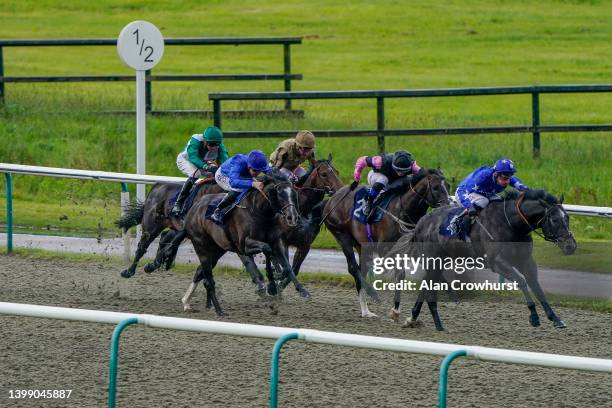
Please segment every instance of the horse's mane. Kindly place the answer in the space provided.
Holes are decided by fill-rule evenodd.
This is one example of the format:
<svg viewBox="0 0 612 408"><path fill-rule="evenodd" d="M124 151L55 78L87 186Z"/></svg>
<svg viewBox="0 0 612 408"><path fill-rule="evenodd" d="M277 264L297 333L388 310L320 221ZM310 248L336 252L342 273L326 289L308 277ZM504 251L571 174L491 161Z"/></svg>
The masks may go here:
<svg viewBox="0 0 612 408"><path fill-rule="evenodd" d="M431 168L429 169L422 167L419 172L412 176L411 179L411 185L415 185L428 175L436 175L444 179L444 176L441 170L437 169L433 169Z"/></svg>
<svg viewBox="0 0 612 408"><path fill-rule="evenodd" d="M284 174L278 169L276 168L272 168L272 170L264 175L262 180L266 185L270 183L286 181L288 181L288 177Z"/></svg>
<svg viewBox="0 0 612 408"><path fill-rule="evenodd" d="M542 189L534 189L532 190L527 190L525 193L525 199L534 200L541 200L545 201L548 205L555 205L560 203L557 198L551 194ZM517 199L521 193L517 191L510 191L506 193L506 198L511 199Z"/></svg>

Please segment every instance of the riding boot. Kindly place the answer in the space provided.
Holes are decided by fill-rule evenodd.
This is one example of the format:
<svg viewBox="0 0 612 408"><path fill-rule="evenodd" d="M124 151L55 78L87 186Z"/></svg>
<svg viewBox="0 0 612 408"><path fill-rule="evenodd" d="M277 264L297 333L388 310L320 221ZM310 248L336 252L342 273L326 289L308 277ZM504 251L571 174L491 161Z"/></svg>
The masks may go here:
<svg viewBox="0 0 612 408"><path fill-rule="evenodd" d="M470 234L471 232L471 225L473 221L478 214L481 209L483 209L478 206L471 206L463 216L463 226L465 238L465 242L471 242Z"/></svg>
<svg viewBox="0 0 612 408"><path fill-rule="evenodd" d="M238 191L229 191L226 195L217 206L211 217L212 220L218 223L221 223L221 220L224 214L223 210L228 206L232 204L237 197L242 193Z"/></svg>
<svg viewBox="0 0 612 408"><path fill-rule="evenodd" d="M184 215L184 208L183 208L185 201L189 195L194 184L197 179L196 177L190 177L184 183L174 206L171 211L171 215L181 217Z"/></svg>
<svg viewBox="0 0 612 408"><path fill-rule="evenodd" d="M369 220L371 214L374 207L373 205L375 202L379 194L385 186L384 184L377 182L370 188L366 197L362 210L363 214L367 217L365 218Z"/></svg>

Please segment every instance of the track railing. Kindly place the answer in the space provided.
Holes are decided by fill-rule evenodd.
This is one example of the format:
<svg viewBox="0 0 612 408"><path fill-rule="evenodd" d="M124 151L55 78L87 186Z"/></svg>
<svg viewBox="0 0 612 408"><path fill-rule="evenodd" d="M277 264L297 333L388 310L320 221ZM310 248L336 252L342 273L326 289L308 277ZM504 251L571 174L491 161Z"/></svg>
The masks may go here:
<svg viewBox="0 0 612 408"><path fill-rule="evenodd" d="M12 174L17 174L69 178L121 183L121 206L123 212L129 203L129 194L126 183L134 183L153 184L159 182L167 182L182 183L186 179L181 177L173 177L97 171L71 169L0 163L0 172L5 173L6 184L7 240L7 252L11 252L13 248L13 181ZM601 207L563 204L564 209L570 214L575 215L612 218L612 207ZM124 233L124 238L126 242L124 257L129 258L129 235Z"/></svg>
<svg viewBox="0 0 612 408"><path fill-rule="evenodd" d="M240 336L277 339L272 352L270 384L270 407L276 407L278 402L279 356L283 344L293 339L314 343L389 351L445 356L440 371L439 396L439 407L446 407L446 394L448 369L452 360L460 356L482 360L550 367L612 373L612 360L491 348L378 337L314 330L201 320L150 315L45 306L0 302L0 314L78 321L117 324L111 339L109 366L108 406L112 408L116 406L116 388L119 363L119 342L122 331L129 325L142 324L148 327Z"/></svg>
<svg viewBox="0 0 612 408"><path fill-rule="evenodd" d="M285 91L292 91L292 80L301 80L303 75L291 73L291 45L298 45L302 43L302 37L183 37L179 38L164 38L165 46L246 46L259 45L266 46L273 45L283 47L283 73L274 74L270 73L260 74L251 73L247 74L209 74L175 75L151 75L151 71L147 71L145 88L146 100L146 111L156 114L206 114L210 112L194 110L153 111L152 92L152 81L283 81ZM5 95L5 83L37 83L46 82L59 83L74 82L125 81L134 82L134 77L130 75L89 75L35 76L5 76L4 68L3 48L28 47L101 46L116 46L117 38L74 38L72 39L0 39L0 103L4 101ZM300 115L304 112L291 111L291 101L287 99L284 111L252 112L259 114L272 114L291 113ZM240 111L232 112L236 117L249 112Z"/></svg>
<svg viewBox="0 0 612 408"><path fill-rule="evenodd" d="M334 130L313 130L318 137L377 136L379 152L385 152L385 136L416 135L490 134L495 133L532 133L532 149L534 157L539 157L541 145L540 132L591 132L612 131L612 124L548 125L540 125L540 94L595 93L612 92L612 84L596 84L594 85L551 85L458 88L424 89L324 91L280 92L211 92L208 97L213 103L213 116L215 125L221 128L221 102L225 100L243 101L260 100L283 100L287 101L321 99L370 99L376 101L376 129ZM389 129L385 127L385 99L394 98L478 96L489 95L518 95L520 94L531 95L531 125L458 128L437 128ZM230 131L224 128L224 134L230 137L286 137L295 135L295 131Z"/></svg>

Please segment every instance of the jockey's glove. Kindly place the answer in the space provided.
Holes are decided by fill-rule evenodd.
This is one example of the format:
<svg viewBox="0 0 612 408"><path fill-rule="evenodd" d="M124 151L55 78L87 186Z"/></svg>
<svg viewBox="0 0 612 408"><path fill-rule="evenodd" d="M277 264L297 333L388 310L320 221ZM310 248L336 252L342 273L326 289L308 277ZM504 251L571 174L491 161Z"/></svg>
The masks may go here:
<svg viewBox="0 0 612 408"><path fill-rule="evenodd" d="M350 187L350 191L351 191L355 190L358 186L359 185L359 181L355 180L351 183Z"/></svg>

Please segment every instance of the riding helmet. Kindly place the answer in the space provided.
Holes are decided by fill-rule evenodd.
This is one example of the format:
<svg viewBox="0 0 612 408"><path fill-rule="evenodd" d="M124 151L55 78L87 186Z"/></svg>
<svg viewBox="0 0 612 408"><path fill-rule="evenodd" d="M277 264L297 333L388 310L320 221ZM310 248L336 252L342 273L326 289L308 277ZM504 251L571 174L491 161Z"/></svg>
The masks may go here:
<svg viewBox="0 0 612 408"><path fill-rule="evenodd" d="M307 130L303 130L299 132L298 132L295 139L298 146L304 148L314 149L315 145L315 137L312 132L311 132Z"/></svg>
<svg viewBox="0 0 612 408"><path fill-rule="evenodd" d="M392 163L392 167L395 171L400 172L410 172L411 168L414 161L410 153L406 151L402 150L396 152L393 157Z"/></svg>
<svg viewBox="0 0 612 408"><path fill-rule="evenodd" d="M493 168L494 171L500 173L505 173L514 174L516 171L515 165L514 165L513 161L507 158L500 158L495 164Z"/></svg>
<svg viewBox="0 0 612 408"><path fill-rule="evenodd" d="M218 127L214 126L210 126L205 129L203 133L203 137L205 141L210 142L219 142L219 143L223 141L223 136L222 132Z"/></svg>
<svg viewBox="0 0 612 408"><path fill-rule="evenodd" d="M260 150L252 150L248 155L247 161L248 167L256 171L268 171L269 169L265 154Z"/></svg>

